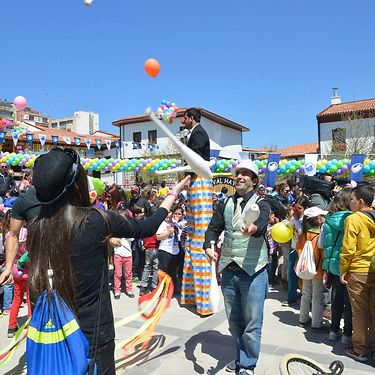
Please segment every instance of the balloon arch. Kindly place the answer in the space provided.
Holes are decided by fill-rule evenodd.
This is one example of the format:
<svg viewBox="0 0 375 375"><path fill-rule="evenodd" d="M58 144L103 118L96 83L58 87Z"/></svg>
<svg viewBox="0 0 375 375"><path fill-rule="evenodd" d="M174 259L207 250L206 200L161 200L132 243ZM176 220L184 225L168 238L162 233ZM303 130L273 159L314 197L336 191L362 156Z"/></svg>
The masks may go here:
<svg viewBox="0 0 375 375"><path fill-rule="evenodd" d="M84 168L89 171L108 172L147 172L152 173L159 170L171 170L182 165L182 161L177 159L167 159L135 158L131 159L99 158L82 158L81 161ZM318 161L316 167L318 172L344 177L348 177L350 172L351 162L348 158L339 160L335 159L329 160L323 159ZM32 167L38 155L26 153L6 153L0 153L0 162L5 163L10 166ZM304 174L305 160L289 160L283 159L279 161L278 175L285 176ZM220 159L216 163L212 168L213 173L228 173L236 166L239 161L232 159ZM363 167L363 172L364 176L375 176L375 160L365 159ZM260 174L264 174L267 167L267 159L254 161L258 166Z"/></svg>

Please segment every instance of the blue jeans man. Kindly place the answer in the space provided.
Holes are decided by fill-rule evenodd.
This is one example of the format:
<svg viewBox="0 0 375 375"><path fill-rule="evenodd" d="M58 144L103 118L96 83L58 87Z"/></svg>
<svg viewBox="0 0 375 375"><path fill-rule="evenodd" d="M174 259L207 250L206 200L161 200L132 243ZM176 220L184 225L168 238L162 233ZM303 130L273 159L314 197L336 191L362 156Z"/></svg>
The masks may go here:
<svg viewBox="0 0 375 375"><path fill-rule="evenodd" d="M235 271L225 268L222 272L222 289L226 313L229 324L229 328L235 343L237 359L237 364L240 369L244 369L253 370L256 366L260 352L261 336L263 321L263 314L264 304L268 289L268 275L266 267L251 276L244 271Z"/></svg>

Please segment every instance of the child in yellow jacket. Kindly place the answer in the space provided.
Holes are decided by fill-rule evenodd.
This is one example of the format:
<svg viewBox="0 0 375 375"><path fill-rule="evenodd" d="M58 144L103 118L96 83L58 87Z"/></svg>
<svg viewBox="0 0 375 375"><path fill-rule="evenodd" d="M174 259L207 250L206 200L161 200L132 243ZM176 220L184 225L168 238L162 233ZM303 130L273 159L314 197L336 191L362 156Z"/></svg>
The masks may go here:
<svg viewBox="0 0 375 375"><path fill-rule="evenodd" d="M344 226L344 232L343 243L340 255L340 276L341 282L347 285L350 301L352 306L353 320L353 337L352 335L353 346L346 350L347 355L361 362L366 362L368 359L368 353L369 349L375 356L375 272L371 265L371 260L375 253L375 212L371 207L374 197L371 186L358 186L351 191L350 203L351 209L354 213L346 218Z"/></svg>

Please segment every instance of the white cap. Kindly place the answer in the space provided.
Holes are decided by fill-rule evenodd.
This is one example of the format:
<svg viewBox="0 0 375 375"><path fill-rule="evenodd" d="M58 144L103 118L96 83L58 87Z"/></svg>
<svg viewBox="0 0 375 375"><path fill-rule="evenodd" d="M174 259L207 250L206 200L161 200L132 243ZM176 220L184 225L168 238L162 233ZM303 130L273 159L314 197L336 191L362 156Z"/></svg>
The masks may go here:
<svg viewBox="0 0 375 375"><path fill-rule="evenodd" d="M232 172L234 172L239 169L246 169L251 171L252 172L258 177L259 171L257 165L253 162L249 160L240 160L240 163L236 165Z"/></svg>
<svg viewBox="0 0 375 375"><path fill-rule="evenodd" d="M304 212L304 216L305 216L308 218L312 218L316 217L320 215L327 215L328 213L328 211L323 210L318 207L309 207L311 208L307 208Z"/></svg>

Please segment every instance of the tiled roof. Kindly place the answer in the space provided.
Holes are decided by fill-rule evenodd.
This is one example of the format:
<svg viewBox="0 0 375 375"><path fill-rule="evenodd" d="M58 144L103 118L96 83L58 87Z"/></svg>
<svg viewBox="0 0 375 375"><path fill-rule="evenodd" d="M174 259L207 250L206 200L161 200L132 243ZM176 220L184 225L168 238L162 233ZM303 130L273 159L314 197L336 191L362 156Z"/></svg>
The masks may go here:
<svg viewBox="0 0 375 375"><path fill-rule="evenodd" d="M250 129L240 124L219 115L203 108L199 107L195 107L201 111L201 115L206 118L224 126L226 126L236 130L241 130L239 131L246 132L250 130ZM119 127L125 125L137 123L146 122L150 120L148 116L141 114L143 115L130 116L120 119L113 121L112 124ZM187 108L179 108L177 113L177 117L182 117Z"/></svg>
<svg viewBox="0 0 375 375"><path fill-rule="evenodd" d="M94 134L87 135L83 134L78 134L78 133L66 130L60 130L48 128L44 128L30 124L25 121L25 123L32 127L39 129L41 131L36 131L32 132L34 135L34 140L39 141L38 134L46 134L46 143L52 143L52 136L59 136L59 143L63 141L63 137L70 137L72 146L74 143L74 138L77 137L81 138L81 145L85 145L85 139L87 138L91 139L91 146L96 146L96 140L101 139L104 146L106 140L111 140L112 142L119 139L119 137L101 137ZM6 135L7 140L12 138L10 131L8 131ZM20 140L25 140L27 136L23 135L20 138ZM115 147L113 143L110 147Z"/></svg>
<svg viewBox="0 0 375 375"><path fill-rule="evenodd" d="M325 122L340 121L345 115L352 114L356 114L360 113L366 115L366 114L373 115L375 111L375 98L371 98L373 99L368 99L343 103L331 105L322 111L317 115L318 122Z"/></svg>
<svg viewBox="0 0 375 375"><path fill-rule="evenodd" d="M301 156L306 154L310 154L317 153L318 145L315 141L314 143L298 144L300 145L289 146L275 151L273 151L281 154L281 157L288 158L286 157Z"/></svg>
<svg viewBox="0 0 375 375"><path fill-rule="evenodd" d="M318 145L316 142L312 143L302 144L290 146L280 149L273 150L269 150L265 148L258 149L254 149L243 147L243 151L251 153L256 153L260 154L259 159L266 158L268 153L280 153L282 158L290 158L294 157L303 156L306 154L310 154L317 153Z"/></svg>

